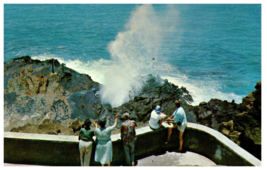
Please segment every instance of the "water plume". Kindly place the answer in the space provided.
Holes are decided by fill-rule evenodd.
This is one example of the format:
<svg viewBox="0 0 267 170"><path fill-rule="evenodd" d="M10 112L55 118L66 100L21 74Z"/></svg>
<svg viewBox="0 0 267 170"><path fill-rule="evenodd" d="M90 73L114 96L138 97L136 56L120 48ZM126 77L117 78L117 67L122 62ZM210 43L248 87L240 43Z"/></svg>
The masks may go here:
<svg viewBox="0 0 267 170"><path fill-rule="evenodd" d="M158 16L152 5L143 5L137 7L132 13L129 21L125 26L125 31L118 33L114 41L109 43L108 48L111 57L112 63L104 72L103 87L102 85L100 93L102 103L108 103L115 107L121 105L129 100L129 93L133 86L137 89L142 89L142 81L138 81L135 77L139 75L153 74L154 75L160 75L171 70L172 66L166 62L161 54L162 43L164 42L164 38L169 34L175 25L171 23L178 23L172 21L177 20L178 13L171 6L167 7L165 15Z"/></svg>

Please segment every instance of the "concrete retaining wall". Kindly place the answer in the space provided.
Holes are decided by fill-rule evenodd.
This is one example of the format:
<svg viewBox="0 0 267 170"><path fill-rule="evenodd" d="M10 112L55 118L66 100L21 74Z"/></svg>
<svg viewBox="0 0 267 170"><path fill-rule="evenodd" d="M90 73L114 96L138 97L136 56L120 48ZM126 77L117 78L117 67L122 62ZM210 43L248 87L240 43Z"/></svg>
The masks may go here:
<svg viewBox="0 0 267 170"><path fill-rule="evenodd" d="M54 135L32 134L9 132L4 132L4 162L9 163L28 164L62 166L79 166L80 162L79 159L78 140L78 136L66 136ZM203 155L220 165L237 166L260 166L261 162L256 158L217 131L202 125L192 123L188 123L187 129L185 130L184 137L184 148L189 151ZM164 129L153 131L148 127L144 127L136 130L138 137L136 142L135 153L136 159L140 159L150 155L154 155L160 154L177 149L179 145L178 130L174 130L172 134L171 140L168 145L163 145L167 137L167 128ZM113 158L112 165L125 165L124 156L122 144L120 138L120 134L111 135L113 146ZM95 162L94 161L94 153L91 160L91 165L96 166L100 164Z"/></svg>

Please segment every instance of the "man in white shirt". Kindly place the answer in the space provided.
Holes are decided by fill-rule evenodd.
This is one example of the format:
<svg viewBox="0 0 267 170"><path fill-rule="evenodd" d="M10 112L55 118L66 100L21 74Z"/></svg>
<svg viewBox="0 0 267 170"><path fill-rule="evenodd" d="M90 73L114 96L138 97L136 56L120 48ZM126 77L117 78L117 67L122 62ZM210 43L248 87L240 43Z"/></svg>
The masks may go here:
<svg viewBox="0 0 267 170"><path fill-rule="evenodd" d="M163 113L162 112L163 108L158 105L154 108L156 109L152 111L151 114L150 118L149 123L150 128L153 130L159 129L162 125L163 120L167 117L167 115Z"/></svg>

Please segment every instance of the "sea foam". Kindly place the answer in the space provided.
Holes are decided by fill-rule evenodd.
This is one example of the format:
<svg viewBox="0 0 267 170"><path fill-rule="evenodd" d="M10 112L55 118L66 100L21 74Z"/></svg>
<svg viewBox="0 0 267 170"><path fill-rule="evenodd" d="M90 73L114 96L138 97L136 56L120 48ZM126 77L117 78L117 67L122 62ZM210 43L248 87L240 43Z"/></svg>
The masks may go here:
<svg viewBox="0 0 267 170"><path fill-rule="evenodd" d="M190 104L193 105L199 105L199 103L204 101L207 102L214 98L222 100L226 100L230 103L233 99L236 103L241 103L244 96L233 94L235 93L224 93L219 90L221 85L221 83L220 82L212 81L213 80L208 81L196 80L192 80L187 78L183 78L186 76L184 75L180 76L173 77L169 76L164 76L163 78L168 80L170 82L181 87L181 86L186 87L186 89L191 93L189 93L192 97L194 101Z"/></svg>
<svg viewBox="0 0 267 170"><path fill-rule="evenodd" d="M104 84L105 80L104 75L106 75L109 70L108 68L112 67L112 62L108 60L101 59L96 61L88 62L83 62L77 59L75 60L65 60L57 56L53 55L47 55L44 54L36 56L32 56L33 59L45 60L53 58L58 60L61 63L65 63L67 67L68 67L82 74L87 74L92 77L93 80L100 83L105 85L105 87L117 90L118 93L111 94L107 93L103 95L117 95L119 100L117 106L128 100L130 98L125 98L125 94L119 92L125 90L128 97L128 88L124 88L125 84L128 85L127 82L128 79L121 79L121 77L114 76L114 75L110 77L112 83L112 80L116 83L112 84ZM170 65L166 64L166 65L162 67L160 72L165 73L161 77L176 85L180 87L182 86L187 88L194 101L191 105L197 105L201 102L204 101L208 102L210 99L215 98L223 100L226 100L230 102L234 99L236 103L241 103L244 96L237 95L233 93L224 93L219 90L221 83L210 80L209 82L189 79L186 75L180 74L178 70L174 69L173 72L178 73L171 76L167 71ZM142 84L138 84L136 81L136 86L142 87ZM121 68L116 71L121 72ZM118 73L116 75L120 75L123 73ZM110 96L102 96L108 98ZM128 76L125 72L126 76L124 78ZM118 84L121 85L121 86L116 85ZM128 81L131 82L131 80ZM118 89L115 88L118 87Z"/></svg>
<svg viewBox="0 0 267 170"><path fill-rule="evenodd" d="M112 107L116 107L128 101L129 99L129 93L133 87L142 89L142 81L137 81L135 77L149 74L158 75L169 80L171 82L176 85L186 87L194 99L193 105L196 105L203 101L208 101L212 98L216 98L230 101L241 102L242 98L241 96L230 93L224 93L220 92L220 82L212 81L207 82L199 80L193 80L188 78L187 75L179 73L179 68L176 68L168 62L161 52L165 42L172 34L172 30L178 25L174 25L179 23L179 13L169 4L164 15L158 15L152 5L143 5L137 7L132 13L128 22L126 23L124 31L118 33L114 40L109 43L108 48L111 58L110 60L101 59L84 62L78 59L66 60L60 56L43 54L31 57L41 60L53 58L57 59L61 63L65 63L67 67L71 68L80 73L87 74L91 76L93 80L102 84L100 92L100 95L102 103L108 103L112 105Z"/></svg>

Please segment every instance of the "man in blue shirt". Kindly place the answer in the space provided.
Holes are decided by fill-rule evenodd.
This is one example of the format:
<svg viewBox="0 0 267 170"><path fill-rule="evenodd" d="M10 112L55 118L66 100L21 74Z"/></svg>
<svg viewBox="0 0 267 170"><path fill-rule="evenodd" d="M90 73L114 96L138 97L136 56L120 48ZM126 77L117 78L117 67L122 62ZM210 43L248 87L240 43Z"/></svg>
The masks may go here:
<svg viewBox="0 0 267 170"><path fill-rule="evenodd" d="M167 143L171 140L170 139L172 133L172 129L174 128L177 128L179 131L179 141L180 145L179 147L179 151L182 151L183 141L183 134L185 129L187 125L187 121L186 116L184 109L180 106L180 102L181 101L177 100L175 102L175 107L177 108L171 116L167 119L167 121L168 125L171 120L173 122L173 126L169 127L168 130L168 136L167 140L165 144L169 144Z"/></svg>

